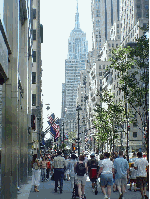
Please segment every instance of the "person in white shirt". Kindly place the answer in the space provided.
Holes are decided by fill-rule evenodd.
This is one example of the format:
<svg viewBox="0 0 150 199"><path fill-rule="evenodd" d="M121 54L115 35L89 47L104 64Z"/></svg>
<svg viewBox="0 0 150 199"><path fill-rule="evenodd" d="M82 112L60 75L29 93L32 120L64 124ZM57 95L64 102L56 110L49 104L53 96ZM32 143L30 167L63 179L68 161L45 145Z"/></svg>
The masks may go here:
<svg viewBox="0 0 150 199"><path fill-rule="evenodd" d="M134 191L136 191L136 178L137 172L134 168L134 164L135 163L131 164L131 167L129 172L130 176L130 187L131 188L127 189L131 191L132 183L134 183Z"/></svg>
<svg viewBox="0 0 150 199"><path fill-rule="evenodd" d="M140 187L141 195L142 195L142 199L147 198L149 197L146 194L146 185L147 179L148 165L148 161L146 159L142 158L142 152L138 152L137 155L138 159L135 162L134 167L137 171L137 187Z"/></svg>
<svg viewBox="0 0 150 199"><path fill-rule="evenodd" d="M104 159L101 164L98 174L98 178L101 174L101 180L100 182L102 191L104 195L104 198L106 199L110 199L111 193L111 187L113 184L113 175L114 169L113 162L109 159L110 155L110 153L106 152L104 154ZM105 186L107 186L107 195L106 193Z"/></svg>

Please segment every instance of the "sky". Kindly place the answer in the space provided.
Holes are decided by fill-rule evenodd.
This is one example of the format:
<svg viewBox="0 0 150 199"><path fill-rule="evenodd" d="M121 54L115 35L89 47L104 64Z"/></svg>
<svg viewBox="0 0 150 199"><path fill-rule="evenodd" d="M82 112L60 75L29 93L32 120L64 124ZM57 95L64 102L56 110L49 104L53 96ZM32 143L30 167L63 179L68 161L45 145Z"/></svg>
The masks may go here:
<svg viewBox="0 0 150 199"><path fill-rule="evenodd" d="M51 113L55 113L55 116L59 118L61 117L62 88L62 83L65 83L65 59L67 59L68 49L68 39L70 35L70 32L74 29L75 25L75 17L77 1L75 0L41 0L40 17L40 23L43 24L43 43L41 44L41 48L42 70L43 68L42 77L42 91L43 97L42 95L43 107L43 131L48 127L47 119L47 115L50 115ZM86 33L86 38L88 42L88 51L92 51L92 31L91 4L91 0L78 0L80 28ZM48 112L46 108L48 106L45 104L50 104L50 109Z"/></svg>

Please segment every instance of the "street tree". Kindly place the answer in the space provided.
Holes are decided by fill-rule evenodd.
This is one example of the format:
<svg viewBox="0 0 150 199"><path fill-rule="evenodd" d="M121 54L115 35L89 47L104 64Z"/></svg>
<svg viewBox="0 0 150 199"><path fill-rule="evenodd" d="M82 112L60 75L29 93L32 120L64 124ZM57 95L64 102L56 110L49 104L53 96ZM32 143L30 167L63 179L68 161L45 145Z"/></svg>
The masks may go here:
<svg viewBox="0 0 150 199"><path fill-rule="evenodd" d="M142 127L138 126L143 133L143 129L147 128L147 132L146 139L147 137L147 142L148 144L149 137L149 123L148 112L149 114L148 106L149 84L149 38L144 34L138 39L137 39L135 43L129 43L124 47L120 47L112 51L111 65L106 68L109 70L114 69L118 71L119 73L119 89L124 92L124 95L125 103L128 103L130 107L130 122L137 122L136 116L138 114L141 121ZM149 155L149 149L147 144L147 152Z"/></svg>
<svg viewBox="0 0 150 199"><path fill-rule="evenodd" d="M94 124L97 130L97 136L98 140L102 143L102 145L107 142L110 146L110 151L112 148L112 144L113 146L113 151L114 153L115 141L118 137L117 127L121 127L124 120L124 108L120 101L120 103L119 104L115 104L114 100L114 96L110 91L106 91L104 90L101 96L99 104L96 104L96 108L94 110L96 113L95 117Z"/></svg>

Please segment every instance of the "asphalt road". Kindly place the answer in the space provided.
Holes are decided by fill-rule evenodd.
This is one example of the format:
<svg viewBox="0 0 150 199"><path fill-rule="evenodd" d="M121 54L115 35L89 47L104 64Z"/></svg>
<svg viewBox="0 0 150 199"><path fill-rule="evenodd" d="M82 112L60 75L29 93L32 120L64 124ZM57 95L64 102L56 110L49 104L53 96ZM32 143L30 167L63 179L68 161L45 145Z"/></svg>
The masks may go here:
<svg viewBox="0 0 150 199"><path fill-rule="evenodd" d="M39 187L39 192L34 192L34 190L33 186L30 192L29 197L28 199L51 199L71 199L72 197L72 191L70 181L64 181L63 192L61 195L60 192L55 193L54 190L54 181L53 181L49 180L51 181L41 182L41 183ZM86 199L102 199L104 198L104 194L103 196L100 186L98 189L98 194L96 195L92 192L91 183L89 180L89 178L87 178L86 187L85 186ZM134 191L130 191L128 190L129 186L128 184L127 189L127 193L125 193L124 198L127 199L141 199L141 195L139 191L135 192ZM119 197L119 193L117 192L112 192L111 197L111 199L118 199ZM149 193L150 192L147 192L147 196Z"/></svg>

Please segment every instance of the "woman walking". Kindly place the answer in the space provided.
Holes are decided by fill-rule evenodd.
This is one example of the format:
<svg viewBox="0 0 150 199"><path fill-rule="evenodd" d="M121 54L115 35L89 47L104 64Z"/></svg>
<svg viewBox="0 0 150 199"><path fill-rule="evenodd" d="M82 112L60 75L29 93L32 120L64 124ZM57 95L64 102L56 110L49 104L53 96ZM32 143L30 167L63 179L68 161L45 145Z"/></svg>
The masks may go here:
<svg viewBox="0 0 150 199"><path fill-rule="evenodd" d="M42 175L42 182L46 180L46 171L47 165L46 167L47 160L46 162L45 157L43 157L43 159L41 163L42 165L41 169Z"/></svg>
<svg viewBox="0 0 150 199"><path fill-rule="evenodd" d="M34 185L34 190L35 192L39 192L40 191L36 188L40 185L40 168L39 170L40 166L40 165L37 159L37 154L34 154L33 157L32 164L31 162L32 166L32 185Z"/></svg>
<svg viewBox="0 0 150 199"><path fill-rule="evenodd" d="M86 181L86 175L88 171L87 163L84 162L84 155L80 155L79 158L79 163L78 161L75 165L75 171L77 174L77 181L78 189L79 199L83 199L84 197L84 193Z"/></svg>

